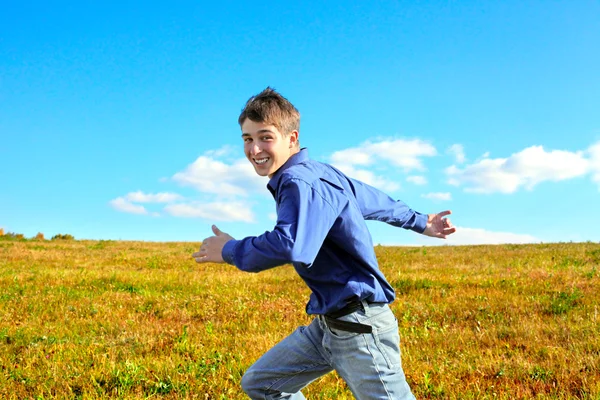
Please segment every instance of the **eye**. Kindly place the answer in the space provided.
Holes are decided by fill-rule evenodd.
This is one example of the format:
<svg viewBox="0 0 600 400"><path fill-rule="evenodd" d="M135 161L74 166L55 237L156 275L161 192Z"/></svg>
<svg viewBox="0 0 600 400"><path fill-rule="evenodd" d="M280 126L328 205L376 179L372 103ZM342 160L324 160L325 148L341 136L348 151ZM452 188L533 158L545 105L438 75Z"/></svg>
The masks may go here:
<svg viewBox="0 0 600 400"><path fill-rule="evenodd" d="M243 138L244 143L249 143L253 140L249 137L244 137L246 138Z"/></svg>

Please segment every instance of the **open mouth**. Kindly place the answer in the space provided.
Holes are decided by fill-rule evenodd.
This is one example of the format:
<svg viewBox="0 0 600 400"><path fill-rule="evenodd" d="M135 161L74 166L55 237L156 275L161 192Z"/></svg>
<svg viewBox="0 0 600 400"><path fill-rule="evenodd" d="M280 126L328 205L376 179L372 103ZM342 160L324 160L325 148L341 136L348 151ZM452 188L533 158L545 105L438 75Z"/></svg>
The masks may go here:
<svg viewBox="0 0 600 400"><path fill-rule="evenodd" d="M253 159L256 164L258 165L262 165L269 161L270 158L268 157L264 158L256 159Z"/></svg>

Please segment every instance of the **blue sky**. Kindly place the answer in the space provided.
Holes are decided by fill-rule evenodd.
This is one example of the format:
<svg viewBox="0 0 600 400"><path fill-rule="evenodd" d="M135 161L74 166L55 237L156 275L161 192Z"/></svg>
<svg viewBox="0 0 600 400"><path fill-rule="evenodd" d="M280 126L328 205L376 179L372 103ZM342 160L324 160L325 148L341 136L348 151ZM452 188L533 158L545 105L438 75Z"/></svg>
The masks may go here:
<svg viewBox="0 0 600 400"><path fill-rule="evenodd" d="M597 1L415 2L183 2L4 2L0 21L0 228L27 235L69 233L77 238L161 241L199 241L209 235L212 222L237 238L261 233L274 227L274 202L265 187L267 180L254 175L243 154L237 118L247 98L270 85L295 103L302 116L300 140L314 159L330 163L426 213L450 209L459 232L443 244L599 241L600 203L600 5ZM428 245L442 242L380 223L369 223L375 243Z"/></svg>

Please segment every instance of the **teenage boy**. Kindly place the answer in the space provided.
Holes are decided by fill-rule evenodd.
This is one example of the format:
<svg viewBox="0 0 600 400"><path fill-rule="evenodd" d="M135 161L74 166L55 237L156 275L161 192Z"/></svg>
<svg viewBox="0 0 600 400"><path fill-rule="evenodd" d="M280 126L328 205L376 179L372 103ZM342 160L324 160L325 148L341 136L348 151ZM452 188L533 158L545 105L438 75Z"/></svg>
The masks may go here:
<svg viewBox="0 0 600 400"><path fill-rule="evenodd" d="M308 150L299 148L300 114L290 102L270 87L249 99L239 117L245 154L257 173L270 178L267 186L276 201L278 222L272 231L238 240L212 226L215 235L205 239L199 251L193 254L196 262L227 262L244 271L257 272L281 265L291 263L312 292L306 308L307 313L316 316L309 326L299 328L256 361L242 378L242 389L253 399L304 399L301 389L320 376L334 370L343 378L357 399L414 399L402 371L397 320L388 306L395 298L394 291L378 267L373 245L365 220L376 220L434 237L443 238L456 231L447 217L450 211L426 215L414 211L401 201L394 200L379 190L347 176L332 166L309 159Z"/></svg>

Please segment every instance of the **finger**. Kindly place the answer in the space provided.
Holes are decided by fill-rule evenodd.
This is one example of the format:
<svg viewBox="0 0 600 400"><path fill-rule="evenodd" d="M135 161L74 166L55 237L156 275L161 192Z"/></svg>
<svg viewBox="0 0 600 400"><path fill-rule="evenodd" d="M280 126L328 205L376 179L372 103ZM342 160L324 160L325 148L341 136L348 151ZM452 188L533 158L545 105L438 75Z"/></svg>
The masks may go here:
<svg viewBox="0 0 600 400"><path fill-rule="evenodd" d="M444 210L446 211L439 212L437 215L438 217L442 217L452 214L451 210Z"/></svg>
<svg viewBox="0 0 600 400"><path fill-rule="evenodd" d="M207 262L208 261L208 257L207 256L204 256L200 257L196 257L194 258L197 263Z"/></svg>
<svg viewBox="0 0 600 400"><path fill-rule="evenodd" d="M218 236L222 235L223 233L216 225L212 225L212 230L215 235Z"/></svg>
<svg viewBox="0 0 600 400"><path fill-rule="evenodd" d="M206 249L199 249L201 250L192 254L192 257L201 257L206 255L207 251Z"/></svg>

